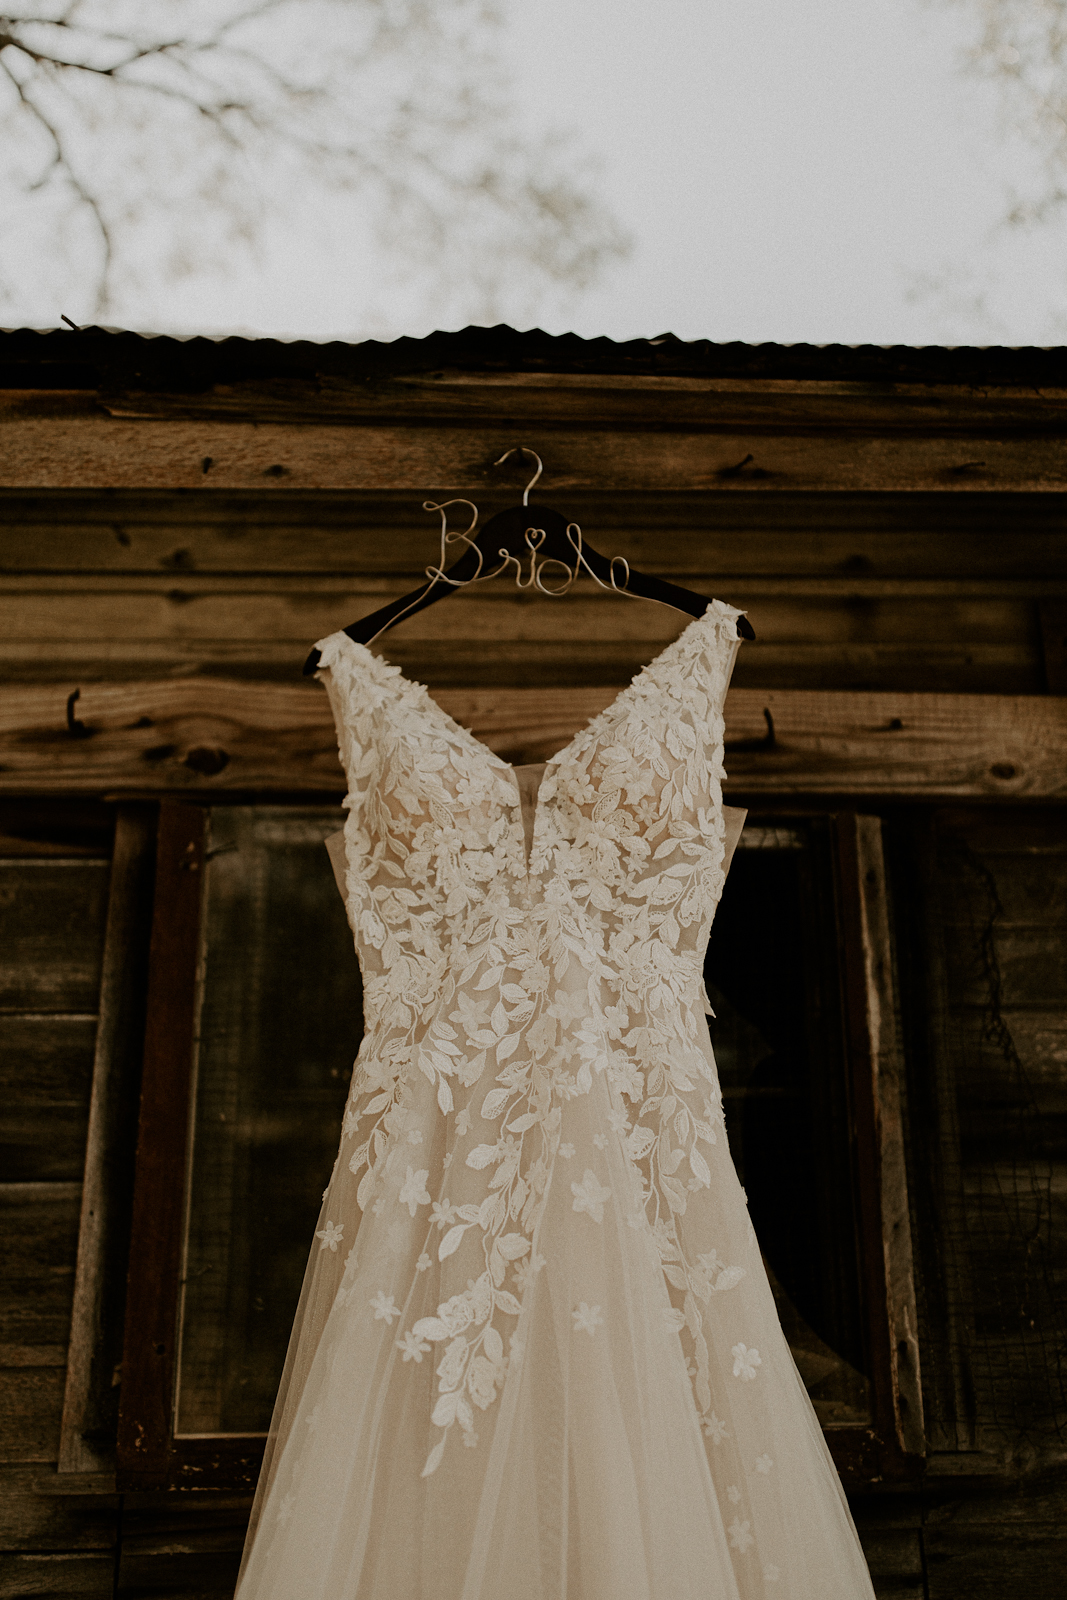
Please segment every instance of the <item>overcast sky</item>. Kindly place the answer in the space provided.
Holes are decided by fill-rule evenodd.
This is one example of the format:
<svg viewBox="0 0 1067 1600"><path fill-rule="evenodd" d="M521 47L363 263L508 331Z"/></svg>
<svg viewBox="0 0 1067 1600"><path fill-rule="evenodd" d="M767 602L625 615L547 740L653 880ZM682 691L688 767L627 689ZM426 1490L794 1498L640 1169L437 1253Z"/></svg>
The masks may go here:
<svg viewBox="0 0 1067 1600"><path fill-rule="evenodd" d="M969 13L913 0L522 0L510 0L506 43L523 120L572 128L580 146L599 160L602 190L635 240L633 254L595 289L532 319L552 330L624 338L662 333L719 340L908 343L1058 343L1067 341L1067 275L1062 224L1031 235L1001 228L1007 187L1027 158L1001 127L995 93L965 76L959 64ZM187 331L235 329L316 338L426 333L436 322L414 294L394 292L345 208L311 193L269 236L257 265L244 265L227 280L192 278L128 308L127 325ZM505 303L504 319L528 327L531 317Z"/></svg>

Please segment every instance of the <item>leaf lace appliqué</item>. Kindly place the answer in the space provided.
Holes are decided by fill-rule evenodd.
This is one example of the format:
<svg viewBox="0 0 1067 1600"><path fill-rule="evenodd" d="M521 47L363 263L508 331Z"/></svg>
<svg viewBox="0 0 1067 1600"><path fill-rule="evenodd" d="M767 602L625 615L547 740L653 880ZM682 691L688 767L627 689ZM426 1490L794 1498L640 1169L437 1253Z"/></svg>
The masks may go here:
<svg viewBox="0 0 1067 1600"><path fill-rule="evenodd" d="M442 1432L422 1471L435 1472L453 1426L473 1446L476 1418L498 1398L515 1354L515 1321L545 1264L536 1246L551 1184L566 1181L577 1228L604 1223L606 1206L620 1204L625 1221L650 1235L671 1297L663 1326L684 1340L698 1409L711 1439L727 1436L711 1407L705 1316L712 1297L737 1288L745 1272L725 1261L687 1258L679 1227L693 1196L711 1187L711 1165L724 1150L722 1100L708 1057L701 973L708 933L723 884L722 702L736 644L736 610L716 602L546 767L527 861L519 790L511 769L441 711L422 688L341 634L319 645L348 779L345 834L347 903L363 971L365 1028L344 1123L343 1172L351 1176L364 1226L389 1227L395 1259L409 1249L415 1282L435 1269L457 1290L400 1334L396 1366L411 1372L432 1350L438 1389L432 1419ZM563 1133L567 1107L599 1078L606 1084L611 1112L592 1140L598 1161L611 1143L623 1156L633 1193L618 1194L587 1164L577 1180L555 1166L576 1156L576 1141ZM400 1313L395 1297L381 1289L371 1300L373 1319L390 1327ZM575 1331L597 1337L602 1310L583 1301L573 1313ZM749 1381L759 1352L734 1346L735 1374ZM336 1250L330 1223L319 1234L322 1250Z"/></svg>

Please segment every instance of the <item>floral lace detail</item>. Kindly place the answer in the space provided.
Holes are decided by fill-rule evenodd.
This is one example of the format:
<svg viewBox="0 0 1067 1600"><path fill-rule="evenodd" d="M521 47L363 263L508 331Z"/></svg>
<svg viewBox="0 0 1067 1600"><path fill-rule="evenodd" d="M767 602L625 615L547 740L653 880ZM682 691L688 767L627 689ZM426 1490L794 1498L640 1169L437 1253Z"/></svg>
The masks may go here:
<svg viewBox="0 0 1067 1600"><path fill-rule="evenodd" d="M553 1180L573 1199L576 1227L602 1224L608 1207L651 1237L671 1300L665 1326L685 1339L697 1406L712 1439L725 1432L712 1411L703 1307L745 1275L711 1253L687 1260L678 1227L693 1194L711 1185L710 1161L726 1159L721 1096L706 1054L702 958L723 883L722 704L736 646L736 610L717 601L547 766L538 797L527 864L519 788L511 769L447 716L422 688L340 633L319 644L348 779L347 903L363 970L366 1029L344 1122L343 1161L357 1180L360 1210L425 1217L426 1245L417 1268L435 1265L463 1286L400 1335L396 1357L413 1372L431 1346L437 1347L435 1424L443 1430L422 1471L435 1472L454 1424L473 1446L476 1414L492 1405L518 1352L503 1345L540 1266L538 1228ZM596 1074L607 1081L611 1112L581 1173L554 1166L576 1152L560 1135L567 1103L590 1092ZM417 1108L420 1081L448 1123L442 1193L432 1193L426 1151L434 1126ZM624 1153L629 1193L605 1182L595 1167L610 1139ZM601 1308L582 1301L573 1313L575 1332L598 1337ZM754 1378L759 1352L736 1346L734 1373ZM365 1311L391 1326L398 1308L382 1294ZM746 1522L730 1539L742 1551L751 1540Z"/></svg>

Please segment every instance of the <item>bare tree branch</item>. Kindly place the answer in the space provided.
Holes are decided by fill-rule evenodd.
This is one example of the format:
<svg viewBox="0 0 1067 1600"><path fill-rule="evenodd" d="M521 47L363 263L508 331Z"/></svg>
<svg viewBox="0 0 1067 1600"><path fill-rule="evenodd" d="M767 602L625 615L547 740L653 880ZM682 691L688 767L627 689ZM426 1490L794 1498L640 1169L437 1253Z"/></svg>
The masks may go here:
<svg viewBox="0 0 1067 1600"><path fill-rule="evenodd" d="M963 58L968 72L998 88L1005 117L1005 133L1027 146L1038 161L1028 192L1016 192L1009 200L1004 220L1012 225L1045 223L1067 202L1067 0L939 0L940 4L968 12L974 20L974 33Z"/></svg>
<svg viewBox="0 0 1067 1600"><path fill-rule="evenodd" d="M550 133L531 143L515 128L494 37L500 20L485 0L155 0L150 8L130 0L25 0L18 14L0 16L0 138L8 155L0 182L0 294L39 269L41 247L71 306L101 317L147 275L202 269L252 246L277 208L277 184L357 195L391 261L460 315L492 315L501 295L584 287L629 247L620 227L596 199L571 144ZM28 236L51 241L28 253Z"/></svg>

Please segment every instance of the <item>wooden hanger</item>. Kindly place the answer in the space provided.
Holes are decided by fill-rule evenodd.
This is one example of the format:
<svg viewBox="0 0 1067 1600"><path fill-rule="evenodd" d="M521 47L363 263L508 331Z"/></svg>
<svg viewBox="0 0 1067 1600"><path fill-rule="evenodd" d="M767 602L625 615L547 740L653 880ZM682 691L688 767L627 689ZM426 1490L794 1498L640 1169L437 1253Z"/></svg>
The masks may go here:
<svg viewBox="0 0 1067 1600"><path fill-rule="evenodd" d="M514 566L517 586L556 596L566 593L583 568L601 588L617 593L657 601L695 618L707 611L710 600L684 587L635 571L623 557L606 558L585 541L578 525L550 507L529 508L528 498L543 469L540 457L526 447L515 447L537 461L537 470L524 492L522 504L497 513L475 537L478 510L471 501L424 502L424 509L439 511L442 520L440 565L427 570L427 583L342 630L356 642L367 645L405 617L413 615L472 582L487 580ZM470 505L474 517L464 533L447 530L447 508L456 504ZM458 542L467 547L447 571L443 570L447 546ZM312 649L302 669L305 676L315 673L320 663L320 651ZM739 638L755 639L754 631L744 616L736 619ZM516 449L507 451L495 465L501 465ZM523 562L529 561L529 575L523 579Z"/></svg>

